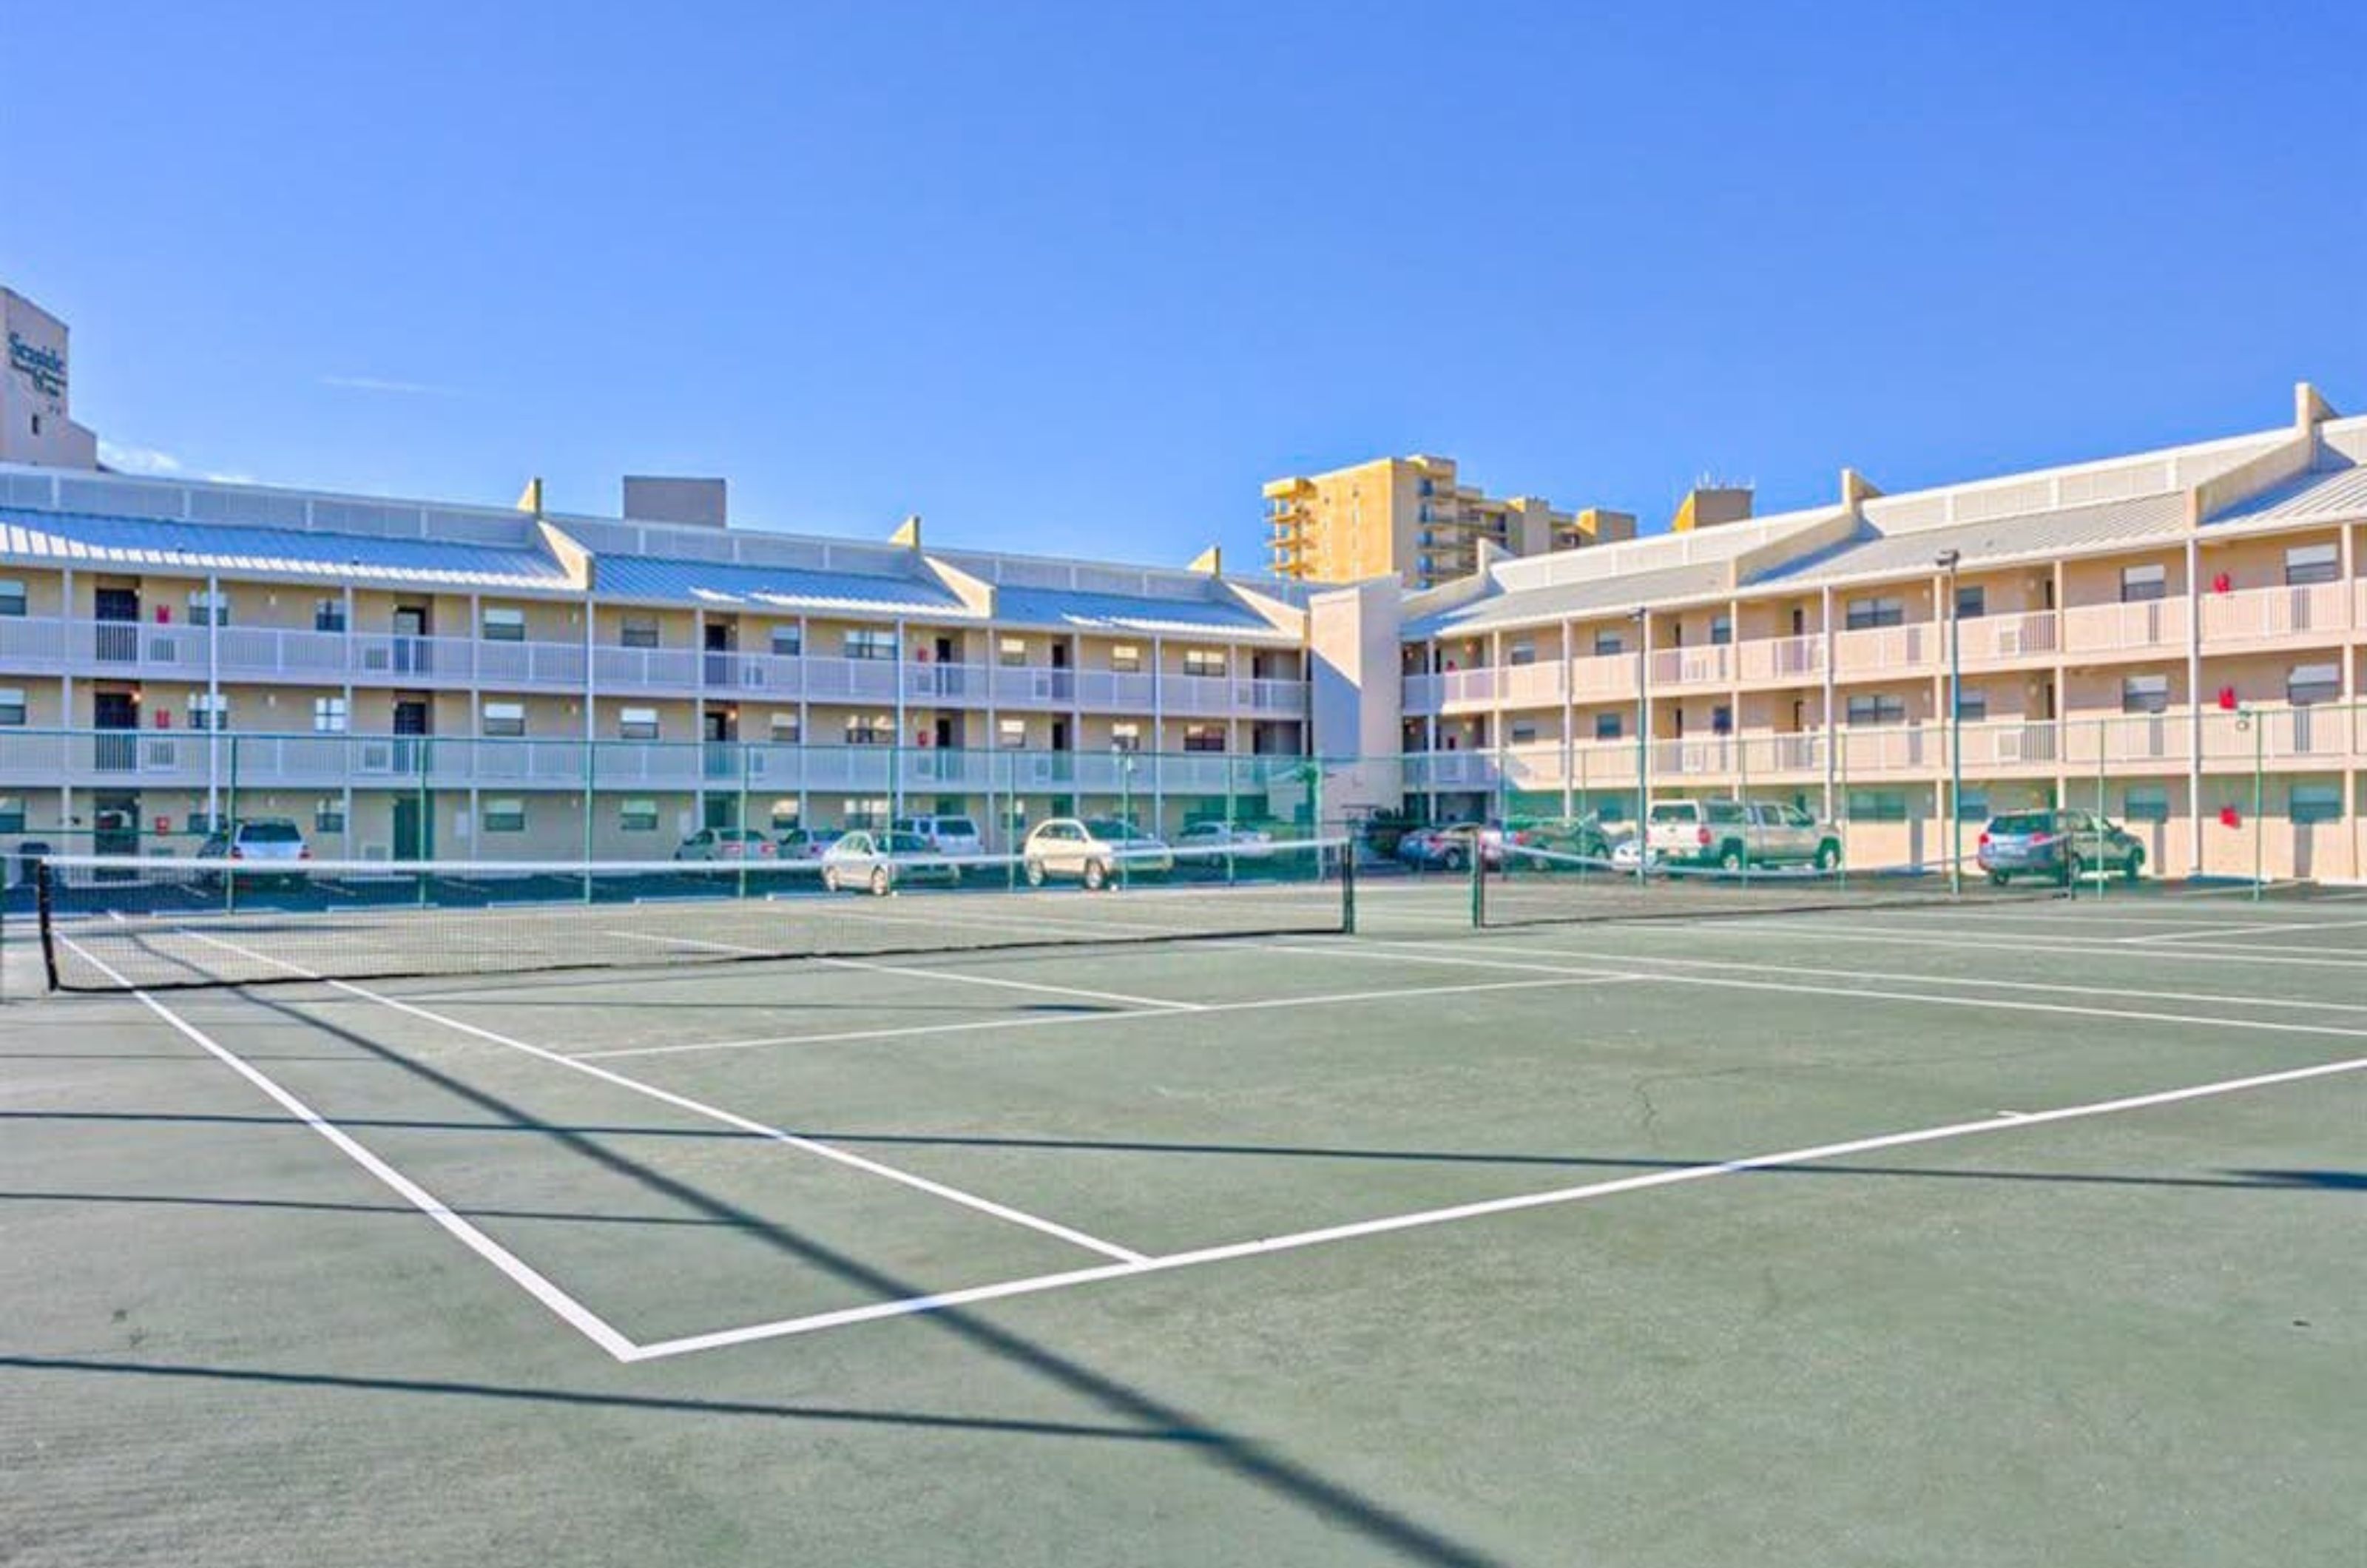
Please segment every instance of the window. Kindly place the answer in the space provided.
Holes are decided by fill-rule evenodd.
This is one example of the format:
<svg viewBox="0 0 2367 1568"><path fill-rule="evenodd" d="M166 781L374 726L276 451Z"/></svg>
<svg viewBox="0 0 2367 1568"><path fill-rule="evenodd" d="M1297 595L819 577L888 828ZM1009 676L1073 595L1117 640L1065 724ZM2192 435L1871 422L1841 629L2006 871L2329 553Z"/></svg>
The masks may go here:
<svg viewBox="0 0 2367 1568"><path fill-rule="evenodd" d="M1991 817L1989 794L1985 789L1976 787L1964 789L1957 796L1955 816L1958 821L1986 822Z"/></svg>
<svg viewBox="0 0 2367 1568"><path fill-rule="evenodd" d="M2165 823L2169 816L2169 793L2167 785L2133 784L2127 787L2124 799L2123 816L2130 822Z"/></svg>
<svg viewBox="0 0 2367 1568"><path fill-rule="evenodd" d="M849 630L844 635L843 642L843 655L849 660L881 661L894 661L900 653L893 630L866 629Z"/></svg>
<svg viewBox="0 0 2367 1568"><path fill-rule="evenodd" d="M2161 600L2166 596L2166 567L2157 564L2125 567L2121 573L2121 603L2134 603Z"/></svg>
<svg viewBox="0 0 2367 1568"><path fill-rule="evenodd" d="M1187 752L1223 752L1226 749L1226 733L1223 726L1216 724L1192 724L1185 727L1184 734L1184 750Z"/></svg>
<svg viewBox="0 0 2367 1568"><path fill-rule="evenodd" d="M631 797L621 801L619 807L619 831L634 833L657 831L659 825L659 808L655 798Z"/></svg>
<svg viewBox="0 0 2367 1568"><path fill-rule="evenodd" d="M660 739L661 729L658 711L653 707L635 706L622 708L619 713L617 736L622 739L649 741Z"/></svg>
<svg viewBox="0 0 2367 1568"><path fill-rule="evenodd" d="M342 799L338 797L321 797L316 800L313 811L313 823L316 833L326 834L344 834L346 829L346 818Z"/></svg>
<svg viewBox="0 0 2367 1568"><path fill-rule="evenodd" d="M1621 632L1611 629L1599 629L1594 633L1593 649L1594 655L1598 657L1616 656L1624 652L1624 639Z"/></svg>
<svg viewBox="0 0 2367 1568"><path fill-rule="evenodd" d="M2301 585L2336 581L2340 574L2339 547L2333 543L2290 547L2285 554L2285 581L2288 585Z"/></svg>
<svg viewBox="0 0 2367 1568"><path fill-rule="evenodd" d="M346 607L343 597L316 599L313 620L314 630L318 632L342 634L347 630Z"/></svg>
<svg viewBox="0 0 2367 1568"><path fill-rule="evenodd" d="M28 721L28 703L25 690L17 688L0 689L0 727L24 727Z"/></svg>
<svg viewBox="0 0 2367 1568"><path fill-rule="evenodd" d="M2289 672L2287 695L2289 702L2296 705L2337 700L2341 695L2341 675L2339 664L2330 662L2295 666Z"/></svg>
<svg viewBox="0 0 2367 1568"><path fill-rule="evenodd" d="M189 695L187 709L187 728L192 730L226 730L229 727L229 702L226 694L194 693Z"/></svg>
<svg viewBox="0 0 2367 1568"><path fill-rule="evenodd" d="M794 745L801 742L801 727L798 716L793 713L776 712L770 716L768 726L771 741L776 744Z"/></svg>
<svg viewBox="0 0 2367 1568"><path fill-rule="evenodd" d="M20 833L26 830L27 818L26 800L20 796L0 798L0 833Z"/></svg>
<svg viewBox="0 0 2367 1568"><path fill-rule="evenodd" d="M2291 785L2288 816L2293 824L2302 825L2341 821L2344 815L2340 784L2333 782L2296 782Z"/></svg>
<svg viewBox="0 0 2367 1568"><path fill-rule="evenodd" d="M1709 640L1712 646L1729 645L1733 640L1733 623L1730 614L1720 612L1711 617Z"/></svg>
<svg viewBox="0 0 2367 1568"><path fill-rule="evenodd" d="M997 641L997 658L1000 665L1012 668L1025 667L1027 662L1027 652L1025 639L1017 637L1003 637Z"/></svg>
<svg viewBox="0 0 2367 1568"><path fill-rule="evenodd" d="M1845 630L1858 630L1900 626L1904 624L1904 603L1897 596L1877 596L1854 599L1847 604L1845 615Z"/></svg>
<svg viewBox="0 0 2367 1568"><path fill-rule="evenodd" d="M1139 723L1133 721L1117 721L1112 725L1112 746L1114 750L1129 752L1141 750L1141 731Z"/></svg>
<svg viewBox="0 0 2367 1568"><path fill-rule="evenodd" d="M488 702L483 705L481 716L481 735L497 738L522 737L526 731L526 718L524 704L508 702Z"/></svg>
<svg viewBox="0 0 2367 1568"><path fill-rule="evenodd" d="M1617 712L1598 713L1594 718L1594 736L1597 740L1617 740L1623 737L1623 716Z"/></svg>
<svg viewBox="0 0 2367 1568"><path fill-rule="evenodd" d="M1507 663L1512 666L1526 666L1535 664L1536 660L1536 650L1533 640L1524 639L1510 644L1507 650Z"/></svg>
<svg viewBox="0 0 2367 1568"><path fill-rule="evenodd" d="M798 657L802 651L802 628L795 625L774 625L770 631L770 648L773 654L779 657Z"/></svg>
<svg viewBox="0 0 2367 1568"><path fill-rule="evenodd" d="M1957 696L1956 716L1962 723L1979 723L1988 718L1988 694L1981 690L1962 690Z"/></svg>
<svg viewBox="0 0 2367 1568"><path fill-rule="evenodd" d="M1007 717L999 718L997 728L997 740L1000 747L1007 749L1016 749L1025 747L1026 740L1025 719Z"/></svg>
<svg viewBox="0 0 2367 1568"><path fill-rule="evenodd" d="M1906 720L1906 705L1903 696L1891 694L1860 694L1848 696L1846 709L1846 722L1852 727L1903 724Z"/></svg>
<svg viewBox="0 0 2367 1568"><path fill-rule="evenodd" d="M1511 743L1517 745L1535 743L1538 737L1538 728L1535 720L1513 720L1509 727Z"/></svg>
<svg viewBox="0 0 2367 1568"><path fill-rule="evenodd" d="M619 645L624 648L647 649L660 647L660 631L657 617L650 615L626 615L620 623Z"/></svg>
<svg viewBox="0 0 2367 1568"><path fill-rule="evenodd" d="M1142 667L1141 649L1134 645L1116 645L1112 648L1110 656L1112 671L1119 672L1139 672Z"/></svg>
<svg viewBox="0 0 2367 1568"><path fill-rule="evenodd" d="M0 581L0 617L24 617L28 613L28 588L23 581Z"/></svg>
<svg viewBox="0 0 2367 1568"><path fill-rule="evenodd" d="M2125 677L2123 683L2122 710L2124 714L2160 714L2167 711L2169 702L2169 677L2165 674L2141 674Z"/></svg>
<svg viewBox="0 0 2367 1568"><path fill-rule="evenodd" d="M846 717L844 728L845 743L849 745L876 746L894 745L895 732L892 717L885 715L856 715Z"/></svg>
<svg viewBox="0 0 2367 1568"><path fill-rule="evenodd" d="M526 637L526 617L523 609L515 607L487 606L482 611L481 637L487 641L523 642Z"/></svg>
<svg viewBox="0 0 2367 1568"><path fill-rule="evenodd" d="M1847 797L1848 819L1857 822L1882 823L1903 823L1908 819L1907 795L1901 791L1851 791Z"/></svg>
<svg viewBox="0 0 2367 1568"><path fill-rule="evenodd" d="M190 624L195 626L229 625L229 602L226 594L200 589L191 591L188 596Z"/></svg>
<svg viewBox="0 0 2367 1568"><path fill-rule="evenodd" d="M1228 673L1227 657L1222 650L1189 649L1183 653L1183 664L1184 674L1191 676L1222 678Z"/></svg>
<svg viewBox="0 0 2367 1568"><path fill-rule="evenodd" d="M487 797L481 805L482 829L489 833L517 833L526 830L526 807L523 797Z"/></svg>
<svg viewBox="0 0 2367 1568"><path fill-rule="evenodd" d="M842 817L843 825L849 829L867 830L887 826L891 803L886 798L848 798L844 800Z"/></svg>
<svg viewBox="0 0 2367 1568"><path fill-rule="evenodd" d="M1983 617L1986 613L1986 591L1983 585L1960 585L1956 589L1954 599L1954 615L1959 620Z"/></svg>
<svg viewBox="0 0 2367 1568"><path fill-rule="evenodd" d="M313 729L315 733L334 734L345 732L348 727L347 700L342 696L321 696L315 698L313 704Z"/></svg>
<svg viewBox="0 0 2367 1568"><path fill-rule="evenodd" d="M785 833L798 829L801 822L798 802L793 797L776 798L770 805L768 816L772 830L776 833Z"/></svg>

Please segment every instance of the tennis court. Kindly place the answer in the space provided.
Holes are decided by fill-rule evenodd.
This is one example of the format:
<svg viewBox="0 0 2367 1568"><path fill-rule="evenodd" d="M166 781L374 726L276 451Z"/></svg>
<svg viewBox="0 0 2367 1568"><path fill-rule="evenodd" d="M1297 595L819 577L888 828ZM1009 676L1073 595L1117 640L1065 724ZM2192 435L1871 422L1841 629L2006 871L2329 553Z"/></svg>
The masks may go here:
<svg viewBox="0 0 2367 1568"><path fill-rule="evenodd" d="M8 1293L0 1421L16 1488L0 1518L11 1562L776 1562L1643 1563L2355 1563L2367 1520L2367 1251L2358 1241L2367 1183L2367 893L2142 891L2079 900L1842 900L1781 912L1469 930L1467 887L1451 880L1364 885L1346 935L1319 886L1229 886L1229 917L1172 940L698 964L454 975L41 998L0 1010ZM1148 924L1165 889L962 905L1016 942L1026 922ZM230 942L286 967L320 953L279 942L266 907ZM687 905L668 932L691 944L712 933Z"/></svg>

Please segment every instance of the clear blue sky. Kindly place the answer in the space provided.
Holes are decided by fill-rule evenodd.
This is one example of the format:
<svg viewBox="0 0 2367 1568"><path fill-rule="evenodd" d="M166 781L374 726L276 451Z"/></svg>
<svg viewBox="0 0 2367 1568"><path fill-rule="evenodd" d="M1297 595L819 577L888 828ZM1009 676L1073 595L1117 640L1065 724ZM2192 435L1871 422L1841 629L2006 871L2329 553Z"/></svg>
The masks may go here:
<svg viewBox="0 0 2367 1568"><path fill-rule="evenodd" d="M875 536L919 510L934 541L1175 561L1220 538L1241 564L1261 560L1260 482L1387 452L1443 451L1489 490L1636 510L1655 526L1697 473L1757 481L1764 511L1823 500L1850 463L1892 490L2282 423L2299 378L2367 409L2366 6L1810 6L956 5L61 5L0 0L0 276L73 322L78 415L110 439L204 473L504 503L538 471L561 508L612 512L623 471L727 474L742 521Z"/></svg>

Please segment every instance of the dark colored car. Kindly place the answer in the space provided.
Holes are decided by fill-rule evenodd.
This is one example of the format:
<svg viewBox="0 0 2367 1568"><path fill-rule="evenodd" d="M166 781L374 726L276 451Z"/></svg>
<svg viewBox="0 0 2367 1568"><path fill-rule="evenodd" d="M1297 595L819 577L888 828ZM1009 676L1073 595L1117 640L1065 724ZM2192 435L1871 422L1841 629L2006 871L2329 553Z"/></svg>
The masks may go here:
<svg viewBox="0 0 2367 1568"><path fill-rule="evenodd" d="M1979 837L1976 862L1991 882L2003 886L2014 877L2041 877L2067 885L2092 872L2116 872L2131 882L2141 876L2146 853L2141 841L2117 825L2084 810L2067 808L2004 814L1990 820Z"/></svg>

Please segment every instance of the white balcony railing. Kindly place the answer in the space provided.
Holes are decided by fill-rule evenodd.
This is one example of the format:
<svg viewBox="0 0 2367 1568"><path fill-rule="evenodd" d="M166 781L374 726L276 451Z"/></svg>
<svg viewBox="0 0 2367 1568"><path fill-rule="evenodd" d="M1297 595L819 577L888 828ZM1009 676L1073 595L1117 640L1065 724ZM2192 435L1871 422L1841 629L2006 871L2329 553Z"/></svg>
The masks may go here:
<svg viewBox="0 0 2367 1568"><path fill-rule="evenodd" d="M2263 588L2205 595L2200 602L2202 638L2205 646L2319 634L2341 635L2351 626L2350 597L2345 583L2338 582Z"/></svg>
<svg viewBox="0 0 2367 1568"><path fill-rule="evenodd" d="M2034 612L1969 617L1957 622L1960 659L1969 666L2051 655L2059 649L2059 617L2052 611Z"/></svg>
<svg viewBox="0 0 2367 1568"><path fill-rule="evenodd" d="M2065 650L2075 653L2172 650L2184 648L2189 627L2189 606L2184 599L2164 599L2146 602L2074 606L2061 613Z"/></svg>

